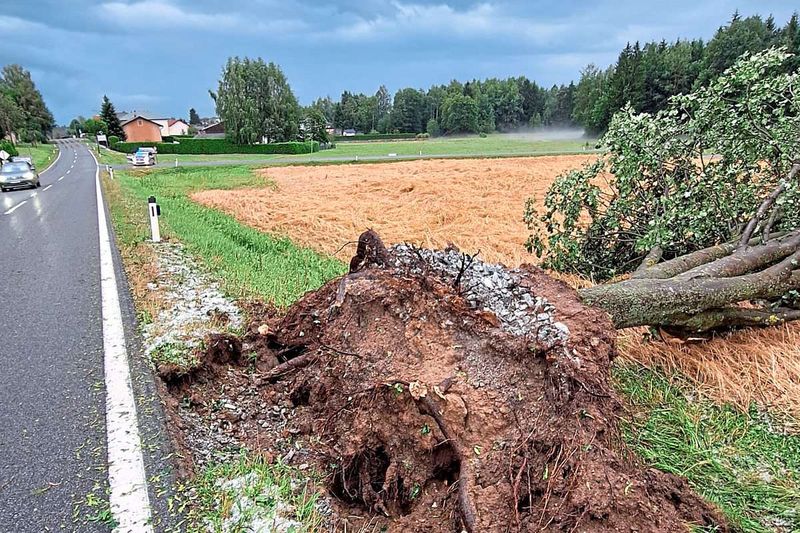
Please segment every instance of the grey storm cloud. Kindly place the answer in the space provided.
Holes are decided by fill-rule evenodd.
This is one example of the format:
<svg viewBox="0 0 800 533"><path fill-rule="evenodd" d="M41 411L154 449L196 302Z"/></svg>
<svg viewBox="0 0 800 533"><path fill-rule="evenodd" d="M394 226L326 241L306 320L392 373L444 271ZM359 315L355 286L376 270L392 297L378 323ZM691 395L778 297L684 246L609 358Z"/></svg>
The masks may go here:
<svg viewBox="0 0 800 533"><path fill-rule="evenodd" d="M772 13L782 24L796 6L791 2L766 2L725 0L656 2L598 0L461 2L413 0L333 0L322 3L287 0L4 0L0 23L4 44L0 50L0 64L20 63L31 71L59 122L66 123L74 116L96 114L103 94L108 94L119 109L145 109L165 115L184 116L192 106L205 116L214 112L207 90L215 87L222 66L229 56L259 56L281 64L301 102L306 103L321 95L337 96L343 89L373 93L381 83L393 91L405 86L424 87L449 80L524 75L545 85L576 80L582 67L591 62L604 67L613 62L625 42L701 37L706 39L738 9L743 15Z"/></svg>

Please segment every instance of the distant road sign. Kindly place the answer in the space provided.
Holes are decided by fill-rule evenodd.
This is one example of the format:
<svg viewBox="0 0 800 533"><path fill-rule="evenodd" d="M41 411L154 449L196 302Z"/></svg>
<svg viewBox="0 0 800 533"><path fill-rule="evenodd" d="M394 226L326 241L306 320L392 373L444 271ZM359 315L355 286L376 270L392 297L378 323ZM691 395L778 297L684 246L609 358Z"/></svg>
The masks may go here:
<svg viewBox="0 0 800 533"><path fill-rule="evenodd" d="M100 142L107 142L107 136L104 134L98 134L97 137L97 141Z"/></svg>

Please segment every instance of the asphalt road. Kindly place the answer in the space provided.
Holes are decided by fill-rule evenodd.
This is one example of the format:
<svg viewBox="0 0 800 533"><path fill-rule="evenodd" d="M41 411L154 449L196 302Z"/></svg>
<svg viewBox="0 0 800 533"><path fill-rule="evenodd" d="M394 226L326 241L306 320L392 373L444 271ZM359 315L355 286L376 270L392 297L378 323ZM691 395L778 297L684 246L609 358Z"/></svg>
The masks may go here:
<svg viewBox="0 0 800 533"><path fill-rule="evenodd" d="M42 189L0 193L0 532L85 531L109 531L105 505L95 501L107 499L108 480L105 415L106 411L97 201L95 187L96 164L85 145L76 141L61 141L59 160L41 174ZM135 335L134 320L123 274L119 291L126 337ZM161 428L141 431L158 436ZM131 381L141 382L142 374L134 374ZM119 257L115 257L115 270L120 274ZM139 423L158 427L157 420Z"/></svg>

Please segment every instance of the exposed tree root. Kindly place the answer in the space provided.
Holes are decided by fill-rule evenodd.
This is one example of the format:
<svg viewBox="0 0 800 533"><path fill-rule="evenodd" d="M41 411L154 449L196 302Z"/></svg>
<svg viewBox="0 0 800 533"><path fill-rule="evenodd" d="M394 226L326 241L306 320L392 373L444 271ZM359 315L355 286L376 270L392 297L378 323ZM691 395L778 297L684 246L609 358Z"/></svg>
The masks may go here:
<svg viewBox="0 0 800 533"><path fill-rule="evenodd" d="M427 412L436 422L446 441L450 443L458 459L459 468L458 479L458 497L464 528L470 533L474 533L476 529L476 517L477 513L468 488L474 481L468 455L463 451L463 446L458 437L449 429L437 407L430 397L425 396L416 400L424 406Z"/></svg>
<svg viewBox="0 0 800 533"><path fill-rule="evenodd" d="M305 367L314 362L318 357L318 353L314 352L305 353L278 365L261 376L262 382L272 382L276 381L292 371Z"/></svg>
<svg viewBox="0 0 800 533"><path fill-rule="evenodd" d="M372 231L363 236L350 273L307 295L284 315L265 324L268 338L252 329L244 341L248 350L259 345L259 359L286 361L260 373L255 406L271 402L294 408L286 432L302 441L309 451L303 462L315 462L341 515L370 515L369 519L390 531L589 531L676 531L688 523L727 528L715 509L698 498L680 478L644 468L621 451L617 421L620 407L608 378L614 331L604 312L582 306L573 291L535 269L516 271L517 281L531 299L553 302L551 310L569 334L562 343L540 344L537 331L528 335L506 331L495 315L468 303L458 273L481 263L459 255L452 274L439 275L431 265L410 266L400 260L396 249L387 250ZM261 437L258 412L240 423L255 422L242 432L257 447L271 440ZM542 313L541 302L529 313Z"/></svg>

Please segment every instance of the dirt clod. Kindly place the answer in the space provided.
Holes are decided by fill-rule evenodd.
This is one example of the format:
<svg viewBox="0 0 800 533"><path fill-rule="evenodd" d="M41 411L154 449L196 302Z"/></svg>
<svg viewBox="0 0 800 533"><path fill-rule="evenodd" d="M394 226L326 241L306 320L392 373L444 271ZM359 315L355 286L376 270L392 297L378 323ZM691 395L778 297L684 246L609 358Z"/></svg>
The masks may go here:
<svg viewBox="0 0 800 533"><path fill-rule="evenodd" d="M350 273L307 295L280 316L258 317L241 342L256 354L256 377L221 346L209 361L230 361L229 371L214 373L215 379L225 381L225 400L239 416L226 418L225 426L236 440L291 463L316 465L334 505L334 515L345 521L356 515L394 531L682 531L690 524L728 529L718 510L695 495L682 479L641 465L626 451L616 424L621 406L609 382L610 361L614 354L615 331L602 311L584 307L571 289L531 266L512 270L468 258L454 248L434 252L400 244L387 250L369 238ZM189 387L207 398L193 407L201 414L216 399L222 384L198 381ZM269 335L259 335L261 324L268 324Z"/></svg>

